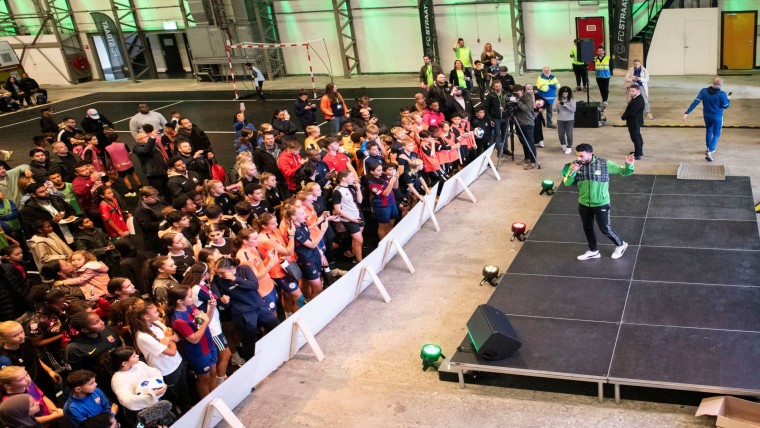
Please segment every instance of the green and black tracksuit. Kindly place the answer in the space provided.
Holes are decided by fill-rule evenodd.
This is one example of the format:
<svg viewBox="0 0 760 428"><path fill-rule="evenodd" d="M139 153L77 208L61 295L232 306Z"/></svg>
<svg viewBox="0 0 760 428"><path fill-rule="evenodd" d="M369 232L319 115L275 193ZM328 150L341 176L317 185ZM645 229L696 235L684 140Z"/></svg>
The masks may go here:
<svg viewBox="0 0 760 428"><path fill-rule="evenodd" d="M563 183L567 186L577 183L579 195L579 210L590 251L599 251L593 225L595 217L601 232L618 246L622 246L623 240L612 230L610 222L610 207L609 184L610 175L615 174L625 176L633 175L634 168L633 164L620 165L602 158L593 157L590 163L583 165L577 172L570 172L571 164L566 164L563 170Z"/></svg>

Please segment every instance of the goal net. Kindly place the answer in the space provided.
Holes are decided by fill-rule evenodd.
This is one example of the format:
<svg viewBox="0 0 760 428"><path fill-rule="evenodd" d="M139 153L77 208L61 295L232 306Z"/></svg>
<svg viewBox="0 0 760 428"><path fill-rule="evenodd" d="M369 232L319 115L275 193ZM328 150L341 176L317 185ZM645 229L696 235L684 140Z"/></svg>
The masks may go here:
<svg viewBox="0 0 760 428"><path fill-rule="evenodd" d="M269 43L245 42L234 44L228 43L225 47L235 99L274 97L294 98L301 89L306 89L315 99L317 95L317 86L324 86L331 81L331 67L324 40L273 44Z"/></svg>

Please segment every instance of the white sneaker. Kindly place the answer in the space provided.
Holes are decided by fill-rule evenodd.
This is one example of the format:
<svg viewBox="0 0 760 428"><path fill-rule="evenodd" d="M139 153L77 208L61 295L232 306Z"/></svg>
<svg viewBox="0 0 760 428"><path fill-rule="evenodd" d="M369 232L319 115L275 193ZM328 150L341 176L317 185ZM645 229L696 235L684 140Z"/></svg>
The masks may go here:
<svg viewBox="0 0 760 428"><path fill-rule="evenodd" d="M239 367L243 366L246 362L246 360L239 355L240 354L236 352L232 354L230 362L234 365Z"/></svg>
<svg viewBox="0 0 760 428"><path fill-rule="evenodd" d="M591 251L590 250L579 256L577 256L578 261L579 260L583 260L581 261L592 259L600 258L600 253L597 249L597 251Z"/></svg>
<svg viewBox="0 0 760 428"><path fill-rule="evenodd" d="M616 247L611 256L612 259L618 259L622 257L624 253L628 246L627 242L623 241L623 245Z"/></svg>
<svg viewBox="0 0 760 428"><path fill-rule="evenodd" d="M570 155L572 153L572 149L568 147L565 147L564 152L566 155Z"/></svg>
<svg viewBox="0 0 760 428"><path fill-rule="evenodd" d="M542 148L546 147L545 146L544 142L543 140L539 142L536 146Z"/></svg>
<svg viewBox="0 0 760 428"><path fill-rule="evenodd" d="M653 116L650 111L648 114L647 112L647 117L646 115L647 120L654 120L654 116Z"/></svg>

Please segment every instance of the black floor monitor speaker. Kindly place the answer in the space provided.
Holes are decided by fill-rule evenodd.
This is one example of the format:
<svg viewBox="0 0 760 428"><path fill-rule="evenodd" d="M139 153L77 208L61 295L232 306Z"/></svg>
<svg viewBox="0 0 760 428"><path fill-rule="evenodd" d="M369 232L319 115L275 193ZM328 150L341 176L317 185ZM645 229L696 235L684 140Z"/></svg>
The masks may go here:
<svg viewBox="0 0 760 428"><path fill-rule="evenodd" d="M574 128L598 128L600 119L599 104L594 102L577 106L575 115Z"/></svg>
<svg viewBox="0 0 760 428"><path fill-rule="evenodd" d="M576 45L576 50L578 55L579 61L588 63L589 62L594 62L596 50L594 46L594 40L590 38L585 38L583 39L579 39Z"/></svg>
<svg viewBox="0 0 760 428"><path fill-rule="evenodd" d="M467 324L468 333L478 355L487 360L500 360L509 356L521 347L521 343L518 338L506 315L494 307L484 304L480 304L477 308Z"/></svg>

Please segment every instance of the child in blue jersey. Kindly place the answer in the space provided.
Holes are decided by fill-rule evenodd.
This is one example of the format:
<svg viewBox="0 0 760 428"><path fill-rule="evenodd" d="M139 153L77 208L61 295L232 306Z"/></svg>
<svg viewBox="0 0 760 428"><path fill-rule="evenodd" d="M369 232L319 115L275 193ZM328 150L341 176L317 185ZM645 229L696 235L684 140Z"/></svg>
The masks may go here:
<svg viewBox="0 0 760 428"><path fill-rule="evenodd" d="M216 387L217 381L216 376L217 348L214 344L209 328L210 321L214 315L217 300L208 300L206 312L200 310L194 305L195 299L190 288L180 285L170 290L168 299L169 305L173 305L173 310L170 316L172 330L182 338L180 349L184 359L189 364L191 369L196 374L196 385L200 399L205 397Z"/></svg>
<svg viewBox="0 0 760 428"><path fill-rule="evenodd" d="M118 404L111 404L105 394L97 386L95 373L88 370L76 370L68 376L66 382L71 390L71 394L63 407L64 414L73 427L79 427L81 423L87 419L102 413L107 412L115 415L118 410Z"/></svg>

